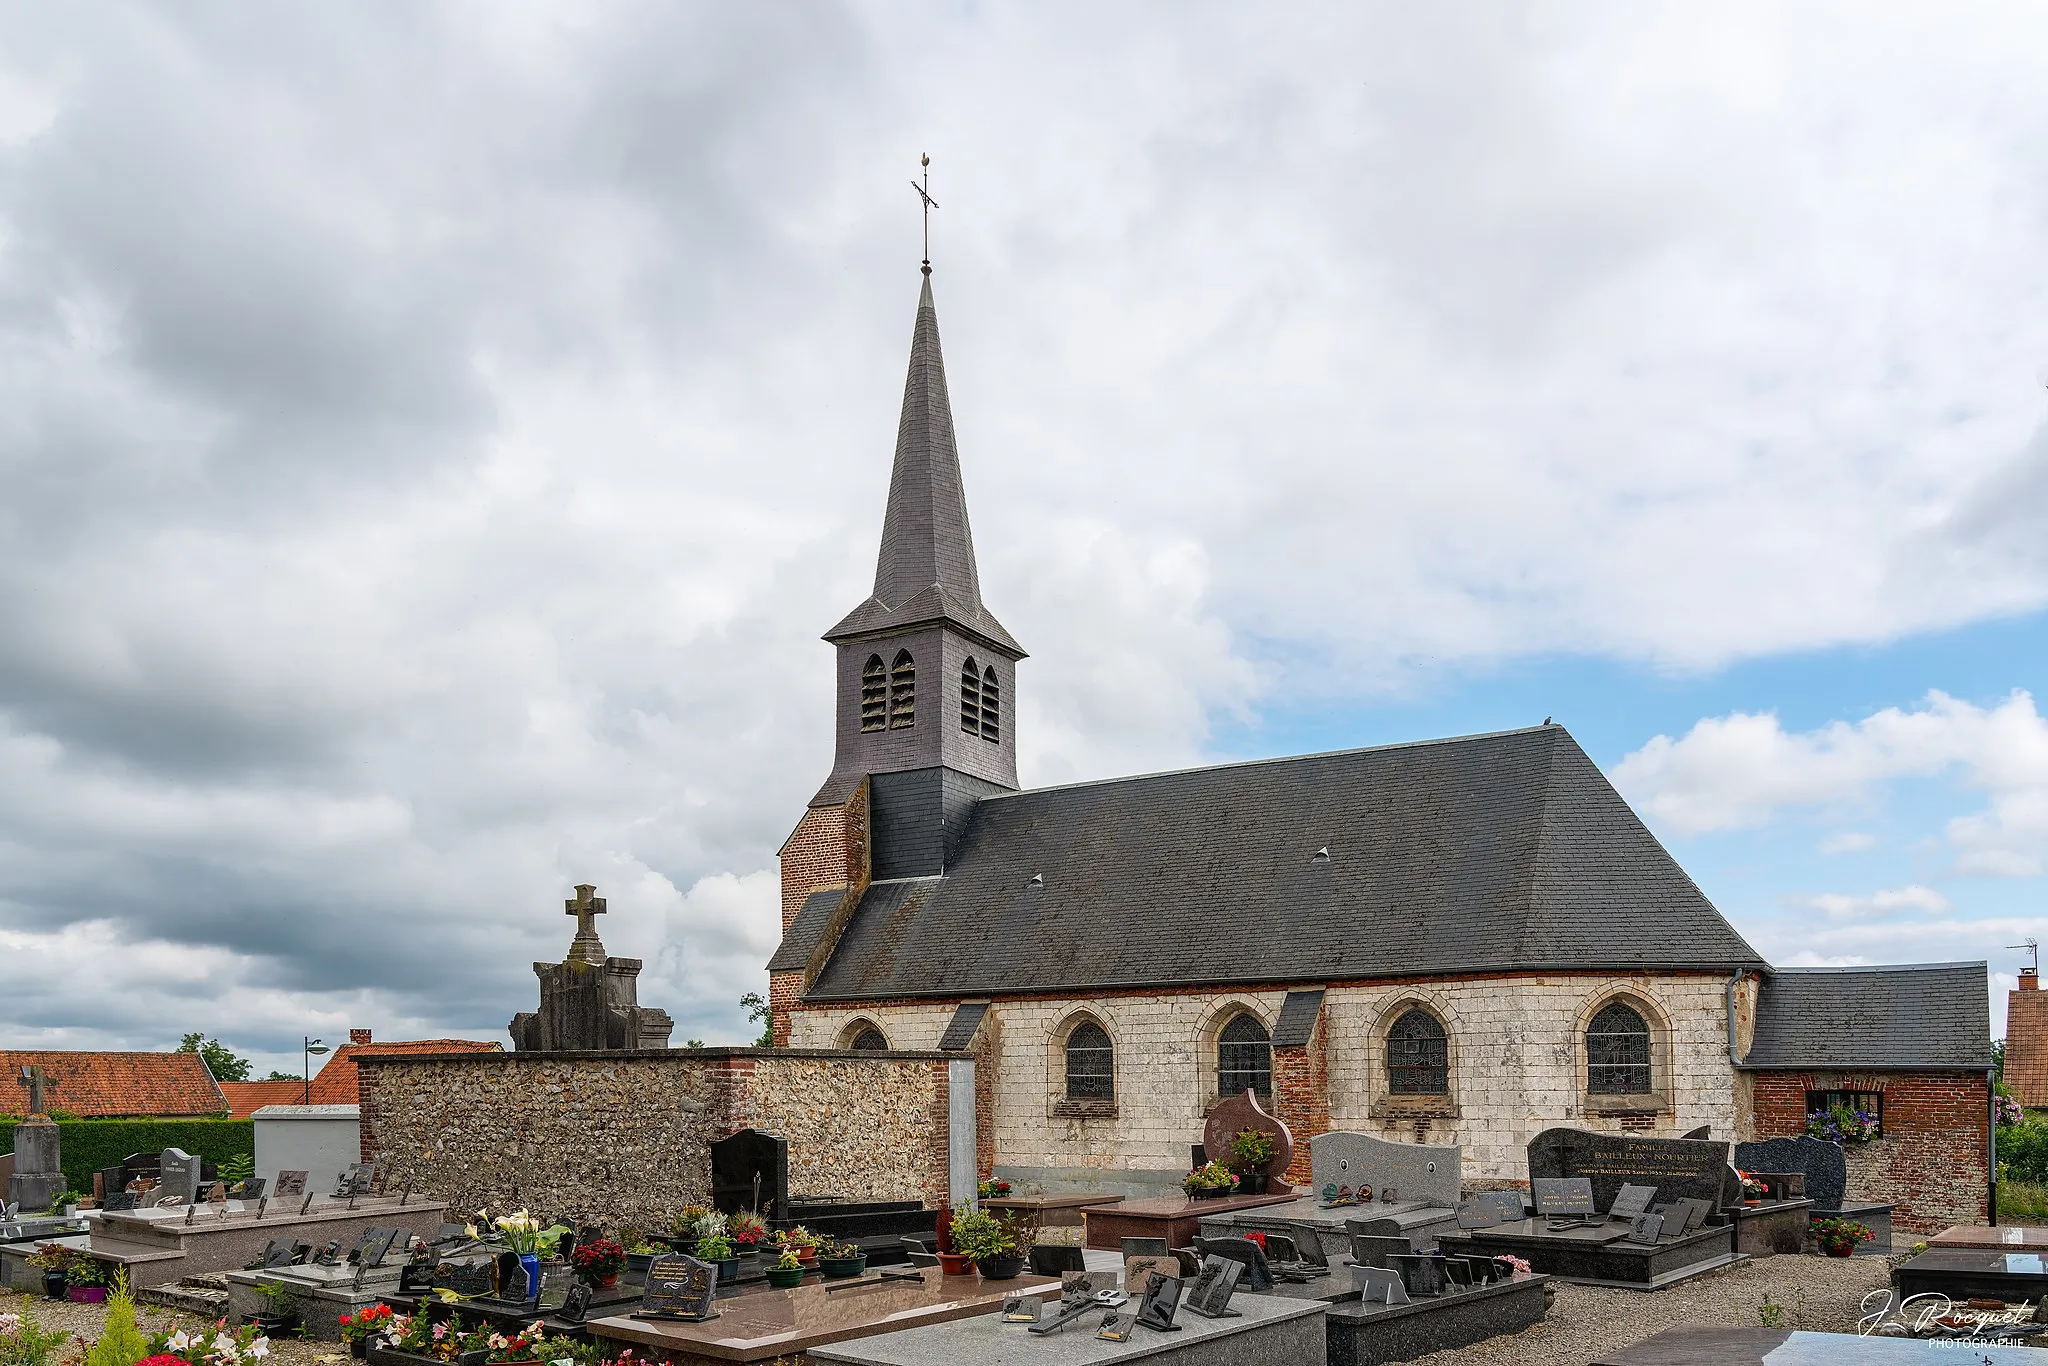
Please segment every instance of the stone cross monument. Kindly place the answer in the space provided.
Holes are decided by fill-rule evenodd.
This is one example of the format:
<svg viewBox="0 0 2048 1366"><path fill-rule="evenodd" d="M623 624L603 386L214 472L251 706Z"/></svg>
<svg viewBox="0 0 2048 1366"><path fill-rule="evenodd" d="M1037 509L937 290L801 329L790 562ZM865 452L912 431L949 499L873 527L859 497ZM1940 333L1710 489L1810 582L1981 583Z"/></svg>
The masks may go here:
<svg viewBox="0 0 2048 1366"><path fill-rule="evenodd" d="M564 961L532 965L540 983L540 1010L516 1014L508 1025L516 1050L549 1052L618 1051L667 1048L674 1023L665 1011L637 1004L637 980L643 961L609 956L595 929L595 916L606 913L606 904L591 884L577 884L575 898L565 901L565 913L576 918L577 929Z"/></svg>
<svg viewBox="0 0 2048 1366"><path fill-rule="evenodd" d="M53 1198L67 1189L68 1183L62 1169L60 1131L47 1115L47 1094L58 1087L39 1066L23 1066L17 1083L29 1091L30 1116L17 1124L14 1131L15 1164L8 1182L7 1205L29 1211L49 1210Z"/></svg>

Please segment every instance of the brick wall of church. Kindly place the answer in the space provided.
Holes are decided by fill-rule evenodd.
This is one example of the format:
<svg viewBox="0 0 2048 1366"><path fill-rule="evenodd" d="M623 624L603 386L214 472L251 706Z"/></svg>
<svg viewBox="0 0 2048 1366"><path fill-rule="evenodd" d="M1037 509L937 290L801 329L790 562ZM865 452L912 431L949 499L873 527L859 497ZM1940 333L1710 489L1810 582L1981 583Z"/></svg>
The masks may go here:
<svg viewBox="0 0 2048 1366"><path fill-rule="evenodd" d="M1321 1025L1327 1093L1326 1120L1301 1085L1318 1065L1308 1053L1276 1057L1277 1103L1291 1127L1353 1129L1396 1140L1463 1144L1465 1179L1492 1185L1526 1179L1524 1147L1533 1134L1557 1123L1675 1135L1705 1123L1724 1136L1734 1133L1734 1080L1727 1057L1724 982L1721 977L1558 975L1330 986ZM1250 1009L1271 1031L1286 992L1279 990L1159 992L1103 998L1004 999L994 1006L1002 1031L995 1089L994 1161L1006 1167L1181 1173L1216 1090L1214 1035L1237 1009ZM1615 1106L1586 1095L1582 1033L1593 1012L1619 993L1641 1007L1653 1030L1654 1101ZM1419 1105L1385 1095L1385 1030L1411 1003L1426 1006L1443 1021L1450 1039L1451 1096ZM798 1046L830 1046L857 1015L876 1022L897 1048L935 1048L953 1003L923 1003L796 1010L791 1039ZM1104 1025L1116 1047L1117 1095L1114 1115L1064 1114L1060 1045L1078 1013L1086 1011Z"/></svg>
<svg viewBox="0 0 2048 1366"><path fill-rule="evenodd" d="M1882 1092L1882 1136L1872 1142L1844 1147L1849 1167L1847 1189L1852 1198L1893 1204L1892 1224L1899 1232L1927 1235L1957 1223L1982 1224L1986 1219L1989 1149L1987 1124L1989 1093L1985 1074L1964 1072L1863 1072L1761 1071L1752 1074L1757 1138L1796 1136L1804 1131L1808 1091Z"/></svg>
<svg viewBox="0 0 2048 1366"><path fill-rule="evenodd" d="M868 876L867 785L865 781L843 805L808 808L780 851L781 925L786 934L807 898L813 891L831 887L865 885ZM789 1046L789 1014L805 986L802 972L770 973L769 1005L775 1046Z"/></svg>

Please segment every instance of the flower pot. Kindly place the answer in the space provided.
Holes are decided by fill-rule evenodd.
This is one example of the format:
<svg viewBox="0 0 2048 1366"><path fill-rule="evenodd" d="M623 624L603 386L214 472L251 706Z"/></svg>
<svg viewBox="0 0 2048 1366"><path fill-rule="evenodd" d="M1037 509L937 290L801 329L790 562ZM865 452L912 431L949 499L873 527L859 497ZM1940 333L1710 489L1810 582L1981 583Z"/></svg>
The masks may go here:
<svg viewBox="0 0 2048 1366"><path fill-rule="evenodd" d="M654 1254L628 1252L626 1256L628 1269L635 1273L645 1273L650 1267Z"/></svg>
<svg viewBox="0 0 2048 1366"><path fill-rule="evenodd" d="M258 1329L264 1336L274 1338L283 1336L295 1330L298 1324L298 1316L294 1313L273 1314L269 1313L261 1313L250 1316L248 1321Z"/></svg>
<svg viewBox="0 0 2048 1366"><path fill-rule="evenodd" d="M1263 1170L1239 1172L1238 1194L1263 1195L1267 1189L1267 1173Z"/></svg>
<svg viewBox="0 0 2048 1366"><path fill-rule="evenodd" d="M349 1341L348 1345L350 1356L357 1360L365 1360L367 1353L367 1338L358 1338Z"/></svg>
<svg viewBox="0 0 2048 1366"><path fill-rule="evenodd" d="M1826 1256L1841 1258L1847 1258L1853 1255L1855 1244L1830 1243L1822 1245L1822 1249Z"/></svg>
<svg viewBox="0 0 2048 1366"><path fill-rule="evenodd" d="M1187 1191L1188 1198L1192 1200L1199 1200L1219 1198L1229 1193L1229 1187L1197 1187Z"/></svg>
<svg viewBox="0 0 2048 1366"><path fill-rule="evenodd" d="M76 1303L103 1303L107 1296L107 1288L103 1286L70 1286L67 1292L68 1301Z"/></svg>
<svg viewBox="0 0 2048 1366"><path fill-rule="evenodd" d="M540 1259L537 1253L521 1253L517 1256L526 1276L526 1283L522 1299L527 1300L537 1300L540 1288Z"/></svg>
<svg viewBox="0 0 2048 1366"><path fill-rule="evenodd" d="M717 1285L728 1285L737 1280L740 1273L741 1258L735 1256L730 1258L720 1259L713 1263L717 1270Z"/></svg>
<svg viewBox="0 0 2048 1366"><path fill-rule="evenodd" d="M956 1253L945 1252L938 1254L942 1275L964 1275L968 1273L972 1264L972 1259Z"/></svg>
<svg viewBox="0 0 2048 1366"><path fill-rule="evenodd" d="M826 1278L845 1278L861 1275L866 1269L866 1255L863 1253L857 1256L846 1258L821 1258L818 1265Z"/></svg>
<svg viewBox="0 0 2048 1366"><path fill-rule="evenodd" d="M45 1297L52 1300L64 1300L66 1296L67 1280L65 1272L58 1270L43 1272L43 1281Z"/></svg>
<svg viewBox="0 0 2048 1366"><path fill-rule="evenodd" d="M1761 1198L1745 1198L1744 1203L1745 1207L1753 1208L1760 1207L1763 1202Z"/></svg>
<svg viewBox="0 0 2048 1366"><path fill-rule="evenodd" d="M1024 1257L1013 1255L990 1257L979 1259L976 1265L983 1280L1010 1280L1021 1274L1025 1264Z"/></svg>
<svg viewBox="0 0 2048 1366"><path fill-rule="evenodd" d="M615 1271L603 1276L593 1277L579 1273L578 1280L593 1290L606 1290L615 1288L618 1281L619 1273Z"/></svg>
<svg viewBox="0 0 2048 1366"><path fill-rule="evenodd" d="M800 1262L806 1267L814 1266L817 1260L817 1252L815 1248L809 1247L801 1247L797 1250Z"/></svg>
<svg viewBox="0 0 2048 1366"><path fill-rule="evenodd" d="M785 1268L776 1266L766 1268L765 1274L769 1284L772 1288L787 1289L794 1288L800 1284L805 1274L804 1267Z"/></svg>

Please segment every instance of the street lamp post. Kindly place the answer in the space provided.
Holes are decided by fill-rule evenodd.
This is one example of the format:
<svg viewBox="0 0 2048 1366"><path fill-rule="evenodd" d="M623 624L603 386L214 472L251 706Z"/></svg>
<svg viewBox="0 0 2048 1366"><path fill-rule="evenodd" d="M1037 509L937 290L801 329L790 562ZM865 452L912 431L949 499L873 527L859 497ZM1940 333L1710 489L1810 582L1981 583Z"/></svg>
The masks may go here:
<svg viewBox="0 0 2048 1366"><path fill-rule="evenodd" d="M310 1104L310 1056L315 1055L323 1055L331 1050L318 1039L302 1036L303 1041L302 1058L302 1104Z"/></svg>

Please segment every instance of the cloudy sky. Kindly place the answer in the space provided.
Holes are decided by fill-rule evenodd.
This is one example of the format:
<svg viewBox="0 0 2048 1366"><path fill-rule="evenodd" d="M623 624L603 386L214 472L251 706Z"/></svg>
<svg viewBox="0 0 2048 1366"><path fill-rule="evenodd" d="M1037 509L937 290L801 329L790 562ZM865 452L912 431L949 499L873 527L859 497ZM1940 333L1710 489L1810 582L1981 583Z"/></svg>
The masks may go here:
<svg viewBox="0 0 2048 1366"><path fill-rule="evenodd" d="M1743 932L1778 964L1989 958L1998 1022L2022 937L2048 928L2048 177L2048 20L2038 6L1247 6L489 4L0 6L0 1039L13 1046L161 1047L198 1028L279 1067L300 1035L493 1036L535 996L529 963L566 947L569 884L599 884L610 950L647 959L642 998L676 1014L680 1038L733 1039L776 937L774 852L830 763L830 625L867 592L918 279L917 155L932 154L935 279L987 598L1029 650L1017 699L1026 783L1563 721Z"/></svg>

